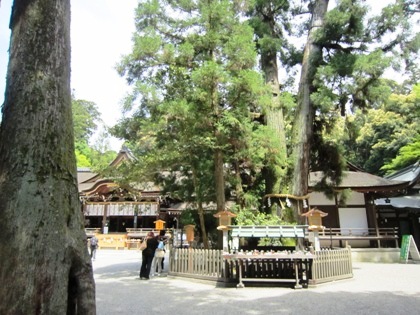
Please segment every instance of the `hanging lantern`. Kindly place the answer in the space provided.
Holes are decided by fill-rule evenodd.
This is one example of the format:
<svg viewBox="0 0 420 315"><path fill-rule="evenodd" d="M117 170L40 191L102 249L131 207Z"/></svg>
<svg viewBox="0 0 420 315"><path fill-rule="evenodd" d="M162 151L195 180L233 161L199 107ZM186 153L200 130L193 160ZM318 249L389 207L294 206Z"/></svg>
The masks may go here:
<svg viewBox="0 0 420 315"><path fill-rule="evenodd" d="M164 225L166 222L162 220L158 219L160 220L154 221L155 225L155 229L158 230L162 230L164 229Z"/></svg>

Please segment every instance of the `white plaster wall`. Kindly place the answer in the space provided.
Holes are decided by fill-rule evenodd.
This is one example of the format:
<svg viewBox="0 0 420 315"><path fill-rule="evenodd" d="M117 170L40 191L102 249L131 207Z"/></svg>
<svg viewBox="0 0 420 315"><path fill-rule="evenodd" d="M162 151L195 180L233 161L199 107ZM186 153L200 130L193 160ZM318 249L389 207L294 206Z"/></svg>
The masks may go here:
<svg viewBox="0 0 420 315"><path fill-rule="evenodd" d="M368 225L366 213L366 208L339 208L339 221L342 235L349 235L350 233L353 235L363 235L368 233Z"/></svg>
<svg viewBox="0 0 420 315"><path fill-rule="evenodd" d="M340 241L336 240L331 241L329 240L323 240L321 241L320 242L321 248L331 248L329 247L337 248L344 247L348 245L351 246L352 249L357 248L369 248L371 243L367 240L343 240L340 244Z"/></svg>
<svg viewBox="0 0 420 315"><path fill-rule="evenodd" d="M310 195L309 202L311 206L334 205L335 205L335 201L334 198L330 201L323 193L319 192L311 192ZM345 201L347 205L363 205L365 204L364 195L363 193L353 192L347 197L349 198ZM338 198L339 200L339 195Z"/></svg>
<svg viewBox="0 0 420 315"><path fill-rule="evenodd" d="M311 207L314 206L331 205L335 205L335 201L334 199L330 200L322 193L318 192L312 192L311 194L310 192L309 203Z"/></svg>
<svg viewBox="0 0 420 315"><path fill-rule="evenodd" d="M346 205L363 205L365 204L364 195L363 193L353 192L348 196L348 197L346 201Z"/></svg>

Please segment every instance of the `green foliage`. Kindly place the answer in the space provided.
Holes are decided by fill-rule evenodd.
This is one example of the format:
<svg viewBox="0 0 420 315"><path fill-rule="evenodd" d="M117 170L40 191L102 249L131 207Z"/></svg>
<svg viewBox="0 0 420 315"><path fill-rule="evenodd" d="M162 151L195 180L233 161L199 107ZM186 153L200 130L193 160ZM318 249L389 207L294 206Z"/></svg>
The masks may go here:
<svg viewBox="0 0 420 315"><path fill-rule="evenodd" d="M361 5L361 1L347 0L337 1L337 6L328 12L325 20L325 24L318 34L316 41L319 43L328 45L328 43L345 43L352 44L360 40L365 35L364 30L363 19L368 11L368 7Z"/></svg>
<svg viewBox="0 0 420 315"><path fill-rule="evenodd" d="M261 207L263 196L269 184L265 179L269 169L274 175L282 174L289 165L282 158L289 149L282 151L272 127L264 126L269 112L283 108L286 134L290 135L296 108L296 98L292 93L281 92L278 102L272 102L272 90L268 91L264 84L264 74L257 72L256 52L266 57L270 54L282 61L282 66L289 71L283 87L289 88L294 76L291 67L302 61L302 48L292 46L288 36L298 29L302 30L310 24L297 25L292 14L302 13L301 3L280 0L272 1L174 1L144 0L139 3L136 15L136 33L133 38L133 51L121 60L117 70L132 86L132 92L125 100L124 107L127 115L112 130L113 134L127 140L127 144L139 160L121 169L127 181L151 180L159 184L175 198L194 203L214 201L216 196L215 151L223 155L225 198L236 198L239 209L266 210ZM322 52L319 66L311 83L311 104L315 113L315 120L308 123L314 135L310 138L311 170L323 170L326 177L319 188L331 192L332 185L340 182L345 158L373 173L381 174L390 167L398 153L407 157L405 164L416 156L416 144L418 132L418 101L390 94L398 90L401 95L408 85L401 87L382 79L384 72L391 67L404 63L413 80L420 37L410 31L413 3L399 1L386 7L380 15L368 18L369 9L364 1L342 0L327 14L324 25L314 37ZM254 223L267 220L256 215L249 218ZM280 189L286 189L291 184L286 181Z"/></svg>
<svg viewBox="0 0 420 315"><path fill-rule="evenodd" d="M283 214L279 216L253 210L243 209L237 213L237 215L234 219L234 224L241 226L272 226L285 225L296 224L291 222L293 217L292 209L287 208L282 210ZM258 246L294 246L296 241L292 239L282 238L261 238L258 242Z"/></svg>
<svg viewBox="0 0 420 315"><path fill-rule="evenodd" d="M355 115L347 120L346 127L350 132L344 136L348 138L344 142L346 149L349 153L348 159L357 165L374 174L382 175L393 170L410 165L417 160L419 154L416 150L416 145L420 132L418 127L420 123L419 119L420 115L419 110L420 102L419 85L413 87L413 91L408 94L393 94L381 105L376 108L370 109L364 112L358 110Z"/></svg>
<svg viewBox="0 0 420 315"><path fill-rule="evenodd" d="M360 1L341 0L334 9L328 12L325 21L325 26L318 31L317 42L325 48L327 52L323 57L325 63L318 68L314 84L318 90L310 97L322 113L328 113L329 109L339 109L342 116L346 113L346 108L365 108L384 99L390 93L377 93L376 91L385 70L391 66L392 57L387 55L383 50L377 48L374 44L366 29L374 26L366 24L367 7L363 6Z"/></svg>
<svg viewBox="0 0 420 315"><path fill-rule="evenodd" d="M79 167L91 167L91 163L89 159L78 150L77 149L75 150L77 165Z"/></svg>
<svg viewBox="0 0 420 315"><path fill-rule="evenodd" d="M105 168L115 157L115 152L110 150L106 144L107 142L107 134L104 134L100 137L99 142L95 147L90 145L89 142L92 136L97 129L99 123L102 123L98 109L95 103L83 100L75 99L74 94L72 97L72 109L73 117L75 149L77 165L79 167L89 167L98 170Z"/></svg>
<svg viewBox="0 0 420 315"><path fill-rule="evenodd" d="M389 112L382 109L373 109L368 111L365 124L360 130L360 134L356 141L360 164L366 171L376 174L380 174L380 169L384 162L389 161L396 155L400 146L406 144L408 140L407 137L401 137L405 130L404 118L400 115L394 112Z"/></svg>
<svg viewBox="0 0 420 315"><path fill-rule="evenodd" d="M87 144L90 138L98 127L98 122L100 122L100 114L95 103L83 100L74 99L74 95L72 98L73 126L74 126L74 133L76 148L80 149L83 145Z"/></svg>
<svg viewBox="0 0 420 315"><path fill-rule="evenodd" d="M180 221L181 225L185 226L186 225L196 225L198 220L196 219L193 213L194 211L190 209L186 209L184 210L183 210L180 217ZM195 212L196 214L196 211Z"/></svg>
<svg viewBox="0 0 420 315"><path fill-rule="evenodd" d="M418 132L413 122L413 115L407 112L403 115L404 106L398 106L400 110L392 109L390 98L392 87L388 81L382 79L387 68L399 69L395 65L411 58L416 59L416 36L411 29L414 12L400 0L386 6L378 16L367 17L368 8L365 1L340 0L335 7L326 14L323 27L318 28L314 41L322 50L322 61L317 69L312 87L311 102L315 109L315 117L312 127L310 170L322 170L325 176L317 188L332 194L334 185L339 184L345 162L343 156L373 173L382 175L381 167L391 161L397 154L399 148L412 140ZM352 111L356 113L356 118L347 118L344 126L341 116L349 115ZM410 71L411 79L415 78L414 66ZM408 49L411 55L405 54Z"/></svg>
<svg viewBox="0 0 420 315"><path fill-rule="evenodd" d="M288 80L279 84L278 65L279 58L283 61L287 68L289 68L291 47L287 35L290 31L290 20L291 16L288 12L290 8L290 1L275 1L254 1L247 14L249 22L253 29L256 42L256 47L260 55L260 67L265 81L270 93L270 97L267 101L267 106L256 108L255 111L261 114L261 121L269 132L271 149L268 149L259 180L265 184L265 194L277 193L285 189L286 185L287 165L287 124L284 118L289 104L282 102L286 99L280 96L280 86L285 85L291 87L293 80ZM267 207L266 211L271 211ZM289 78L293 78L292 74Z"/></svg>
<svg viewBox="0 0 420 315"><path fill-rule="evenodd" d="M249 225L278 225L291 224L290 222L282 221L281 217L276 215L269 214L258 211L246 209L242 209L236 214L238 215L234 219L236 225L244 226Z"/></svg>
<svg viewBox="0 0 420 315"><path fill-rule="evenodd" d="M420 160L420 136L416 137L418 138L413 139L413 142L406 145L400 148L398 155L390 162L381 167L381 170L386 172L386 175L402 169L406 167L415 163Z"/></svg>
<svg viewBox="0 0 420 315"><path fill-rule="evenodd" d="M273 246L288 246L292 247L296 246L296 240L291 238L260 238L258 242L258 246L268 246L266 247Z"/></svg>
<svg viewBox="0 0 420 315"><path fill-rule="evenodd" d="M352 194L352 190L350 189L344 189L340 191L338 198L338 204L341 206L345 206L347 204L347 200L349 199Z"/></svg>
<svg viewBox="0 0 420 315"><path fill-rule="evenodd" d="M133 53L123 58L118 68L121 75L125 76L129 83L133 83L133 92L127 100L127 109L133 113L132 117L125 119L112 129L113 133L126 139L134 152L139 154L139 161L133 165L132 174L141 175L143 179L151 177L179 199L194 202L213 202L215 197L214 170L214 151L221 150L226 165L243 162L252 167L261 165L260 156L253 140L260 127L251 121L250 108L261 108L267 103L262 75L254 70L256 55L252 29L240 19L242 13L236 4L229 1L196 2L174 1L167 3L163 1L142 1L137 10L136 21L137 32L134 41ZM227 187L234 187L238 177L227 166ZM161 170L167 171L163 176Z"/></svg>

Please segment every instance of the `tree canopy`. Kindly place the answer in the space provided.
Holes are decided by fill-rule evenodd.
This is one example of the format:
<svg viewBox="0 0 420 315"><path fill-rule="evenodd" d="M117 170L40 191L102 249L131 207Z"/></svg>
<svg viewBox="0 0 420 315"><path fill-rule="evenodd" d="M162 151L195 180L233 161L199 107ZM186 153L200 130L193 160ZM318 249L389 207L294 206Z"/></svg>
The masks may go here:
<svg viewBox="0 0 420 315"><path fill-rule="evenodd" d="M222 210L226 198L234 201L239 209L264 209L263 194L288 190L297 195L306 195L308 174L312 170L321 170L336 183L340 182L346 159L379 174L385 172L400 150L410 157L415 149L410 143L417 139L416 119L407 114L410 101L395 99L396 95L417 81L418 34L411 29L419 11L415 2L397 0L383 7L381 12L373 15L369 7L376 2L340 0L331 5L329 0L303 1L170 1L140 1L137 11L132 53L124 57L117 68L133 88L132 93L125 101L126 116L112 130L113 134L127 140L127 145L141 158L129 173L138 178L152 178L163 185L165 192L171 193L173 198L193 202L199 208L212 201ZM387 69L403 72L407 79L402 86L384 79ZM293 89L297 69L301 69L299 89ZM276 75L284 70L289 74L282 81ZM386 142L385 137L391 133L394 140Z"/></svg>
<svg viewBox="0 0 420 315"><path fill-rule="evenodd" d="M391 94L381 105L376 108L372 108L364 112L360 110L356 112L354 116L350 117L347 122L347 128L352 131L346 142L346 147L350 155L349 157L350 161L362 167L367 171L374 174L382 175L402 168L414 163L420 159L420 151L418 151L418 141L420 134L419 122L420 112L420 102L419 85L415 85L410 93L406 95L402 94Z"/></svg>
<svg viewBox="0 0 420 315"><path fill-rule="evenodd" d="M92 137L98 129L99 124L103 124L96 104L87 100L76 99L74 95L72 95L72 110L74 131L75 151L77 163L77 167L88 167L92 168L96 171L103 169L115 158L115 152L109 148L108 139L108 134L105 132L99 135L99 138L96 143L91 144Z"/></svg>

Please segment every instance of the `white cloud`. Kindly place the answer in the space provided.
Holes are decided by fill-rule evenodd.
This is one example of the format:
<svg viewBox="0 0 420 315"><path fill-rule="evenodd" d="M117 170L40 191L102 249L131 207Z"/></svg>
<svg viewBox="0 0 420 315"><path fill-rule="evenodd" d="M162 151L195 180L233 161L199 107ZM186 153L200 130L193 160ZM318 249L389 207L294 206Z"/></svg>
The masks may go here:
<svg viewBox="0 0 420 315"><path fill-rule="evenodd" d="M134 11L137 5L137 0L72 0L71 5L71 39L72 51L71 56L72 60L71 65L72 70L71 85L77 98L95 102L102 115L101 117L106 125L113 126L121 116L121 109L120 102L128 90L125 80L118 75L114 67L120 60L122 55L130 53L131 47L131 40L134 29ZM0 15L0 74L1 78L0 85L0 103L2 104L4 99L5 79L7 68L10 31L8 26L12 3L12 0L1 0ZM120 141L112 140L111 145L114 150L120 150Z"/></svg>

